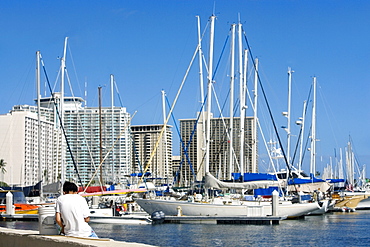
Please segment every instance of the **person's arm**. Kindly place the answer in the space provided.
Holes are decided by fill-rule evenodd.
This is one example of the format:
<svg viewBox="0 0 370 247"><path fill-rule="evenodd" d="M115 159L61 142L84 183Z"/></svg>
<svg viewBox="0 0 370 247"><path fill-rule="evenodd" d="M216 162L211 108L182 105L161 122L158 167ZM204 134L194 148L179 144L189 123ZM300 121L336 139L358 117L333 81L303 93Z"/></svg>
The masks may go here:
<svg viewBox="0 0 370 247"><path fill-rule="evenodd" d="M58 212L56 212L55 217L55 219L57 223L61 228L61 233L64 233L64 227L63 222L61 216L62 215Z"/></svg>
<svg viewBox="0 0 370 247"><path fill-rule="evenodd" d="M90 212L87 202L85 198L81 197L82 202L80 203L82 203L82 207L83 213L84 221L88 223L90 220Z"/></svg>

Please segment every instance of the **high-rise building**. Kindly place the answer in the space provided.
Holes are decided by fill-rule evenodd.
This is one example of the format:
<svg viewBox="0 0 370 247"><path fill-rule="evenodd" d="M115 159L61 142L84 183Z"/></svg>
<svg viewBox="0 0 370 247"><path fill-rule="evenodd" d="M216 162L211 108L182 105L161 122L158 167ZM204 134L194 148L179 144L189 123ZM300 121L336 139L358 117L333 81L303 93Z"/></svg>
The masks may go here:
<svg viewBox="0 0 370 247"><path fill-rule="evenodd" d="M41 126L39 130L38 117L36 107L25 105L13 106L13 109L7 114L0 115L0 158L4 160L6 164L5 168L6 172L1 175L1 180L10 185L21 186L27 186L34 185L40 181L40 169L39 164L41 164L42 178L46 181L51 183L57 181L58 177L58 164L54 158L55 148L53 144L54 129L54 125L43 116L40 119Z"/></svg>
<svg viewBox="0 0 370 247"><path fill-rule="evenodd" d="M127 176L131 171L131 150L130 127L130 114L126 112L126 108L122 107L102 107L100 112L99 107L82 107L83 98L77 97L64 97L63 112L63 129L59 129L59 146L64 147L58 149L65 155L60 155L60 159L64 158L63 162L65 167L64 174L66 180L70 180L80 184L80 181L84 186L92 180L92 184L97 184L102 179L103 184L116 183L127 183ZM53 98L44 98L42 101L42 106L50 107L56 111L57 107L52 102ZM54 118L55 127L59 125L60 117L54 114ZM59 95L55 94L54 99L59 102Z"/></svg>
<svg viewBox="0 0 370 247"><path fill-rule="evenodd" d="M166 129L163 129L164 125L162 124L158 124L156 125L139 125L131 126L132 137L134 142L133 151L133 169L135 173L147 172L151 172L151 177L156 179L156 181L162 182L157 179L163 179L165 182L172 181L173 177L172 170L172 135L171 126L166 125ZM149 160L150 164L148 166Z"/></svg>
<svg viewBox="0 0 370 247"><path fill-rule="evenodd" d="M56 182L62 178L86 185L91 180L93 184L102 178L103 184L110 183L127 183L127 178L131 171L131 157L130 116L125 107L102 107L100 112L98 107L82 107L83 99L78 97L64 97L63 115L60 111L60 94L56 93L51 97L42 98L40 111L41 119L41 126L40 137L38 137L38 111L36 106L30 106L26 105L14 106L11 112L0 116L0 158L5 160L7 173L0 175L0 179L9 184L24 186L33 185L42 180L46 184ZM61 118L65 124L60 126ZM39 164L43 167L40 171ZM102 169L98 166L102 163Z"/></svg>
<svg viewBox="0 0 370 247"><path fill-rule="evenodd" d="M78 178L75 167L76 166L83 184L85 185L91 180L97 182L102 176L103 184L112 183L127 183L127 177L131 172L131 141L129 129L130 127L130 114L126 112L126 109L122 107L116 107L112 108L108 107L101 108L101 116L99 113L99 108L95 107L86 107L75 110L64 110L64 125L67 137L68 145L66 159L66 179L74 178L76 182ZM72 155L68 154L70 148ZM100 155L100 148L102 148L102 152ZM100 128L102 132L100 137ZM99 167L100 163L102 167Z"/></svg>
<svg viewBox="0 0 370 247"><path fill-rule="evenodd" d="M240 146L241 141L240 122L240 117L233 117L233 142L230 146L230 139L228 134L230 123L230 118L211 118L210 126L209 155L209 172L221 179L229 179L231 173L240 173ZM200 119L180 119L180 131L183 144L180 148L181 149L180 176L178 180L181 184L187 186L193 181L197 181L201 180L204 174L206 143L206 131L200 116ZM257 155L252 155L253 148L257 149L257 141L253 134L255 133L253 117L246 117L244 123L244 153L243 157L244 168L244 172L257 172ZM233 157L230 165L230 148L232 148L231 152Z"/></svg>

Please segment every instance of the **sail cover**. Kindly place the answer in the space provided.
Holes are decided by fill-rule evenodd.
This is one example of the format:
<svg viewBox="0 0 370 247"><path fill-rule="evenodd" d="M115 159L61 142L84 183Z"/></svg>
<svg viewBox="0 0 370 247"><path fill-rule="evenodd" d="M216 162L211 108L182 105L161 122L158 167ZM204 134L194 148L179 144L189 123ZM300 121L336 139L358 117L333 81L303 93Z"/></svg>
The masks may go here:
<svg viewBox="0 0 370 247"><path fill-rule="evenodd" d="M242 182L244 183L238 182L233 183L227 182L223 182L217 179L211 174L207 171L205 178L205 187L211 188L222 189L220 188L239 189L253 189L264 188L268 188L272 186L277 186L281 185L279 181L273 181L269 180L263 181L258 181Z"/></svg>

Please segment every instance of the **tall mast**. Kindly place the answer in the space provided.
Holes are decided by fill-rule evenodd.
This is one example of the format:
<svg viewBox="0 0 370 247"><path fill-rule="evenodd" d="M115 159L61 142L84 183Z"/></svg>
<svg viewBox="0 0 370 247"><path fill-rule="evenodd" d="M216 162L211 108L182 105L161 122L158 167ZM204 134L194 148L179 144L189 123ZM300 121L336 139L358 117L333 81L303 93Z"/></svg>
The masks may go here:
<svg viewBox="0 0 370 247"><path fill-rule="evenodd" d="M101 91L102 87L98 87L99 103L99 133L100 155L100 183L102 186L103 182L103 168L102 170L103 162L103 154L102 149L103 151L102 140L102 106Z"/></svg>
<svg viewBox="0 0 370 247"><path fill-rule="evenodd" d="M85 77L84 87L85 85L84 92L84 107L87 107L87 81Z"/></svg>
<svg viewBox="0 0 370 247"><path fill-rule="evenodd" d="M290 143L291 137L291 128L290 130L291 124L291 92L292 74L293 72L289 66L288 69L288 112L286 113L287 121L287 129L286 127L287 135L287 157L289 165L291 165L290 149L291 147Z"/></svg>
<svg viewBox="0 0 370 247"><path fill-rule="evenodd" d="M305 125L306 107L307 101L304 101L303 107L303 111L302 116L299 122L298 120L297 123L301 125L300 145L300 154L298 167L299 173L302 169L303 155L303 151L304 133Z"/></svg>
<svg viewBox="0 0 370 247"><path fill-rule="evenodd" d="M201 120L198 126L201 126L201 135L199 136L201 141L200 143L201 147L202 148L198 149L204 151L197 157L204 157L204 153L206 144L206 134L205 113L204 90L203 71L202 48L201 43L202 39L201 34L200 21L200 17L196 15L197 19L198 39L198 51L199 69L199 73L200 93L200 101L203 109L202 110L200 114L201 114ZM199 162L199 165L204 164L204 162ZM201 175L200 178L198 179L201 179Z"/></svg>
<svg viewBox="0 0 370 247"><path fill-rule="evenodd" d="M114 75L111 74L110 77L111 95L111 124L112 126L111 131L112 129L111 137L112 149L111 158L112 156L111 162L112 160L111 168L112 180L113 184L115 182L114 165L115 162L114 157L115 157L114 153L115 148L114 147L114 137L115 139L114 132L115 132L114 129Z"/></svg>
<svg viewBox="0 0 370 247"><path fill-rule="evenodd" d="M205 172L209 172L210 154L210 146L211 118L211 100L213 77L213 65L214 33L214 23L215 17L213 14L210 18L211 25L210 26L210 45L209 60L208 75L207 96L207 124L206 143L205 168Z"/></svg>
<svg viewBox="0 0 370 247"><path fill-rule="evenodd" d="M231 56L230 77L230 116L229 137L229 178L227 179L231 179L231 175L233 171L233 125L234 99L234 89L235 69L235 34L236 24L232 24L232 30L231 45L230 49L231 51Z"/></svg>
<svg viewBox="0 0 370 247"><path fill-rule="evenodd" d="M242 175L242 182L243 180L245 170L244 165L244 136L245 114L245 99L246 87L246 83L247 57L247 53L245 50L244 65L244 73L243 70L243 62L242 41L242 25L239 20L238 27L238 43L239 77L239 84L240 90L239 88L240 110L240 154L239 158L241 177Z"/></svg>
<svg viewBox="0 0 370 247"><path fill-rule="evenodd" d="M312 114L312 118L311 137L311 141L310 166L310 173L314 176L315 176L316 166L316 77L313 77L313 97Z"/></svg>
<svg viewBox="0 0 370 247"><path fill-rule="evenodd" d="M255 69L254 88L254 111L253 126L253 130L252 137L253 135L252 141L253 139L252 152L252 167L251 171L253 172L257 172L257 127L258 123L257 116L257 112L258 106L257 108L258 98L258 64L259 62L257 57L255 60Z"/></svg>
<svg viewBox="0 0 370 247"><path fill-rule="evenodd" d="M244 61L243 78L240 82L241 86L240 93L240 165L242 173L242 176L244 176L245 168L244 154L245 144L245 123L246 107L247 109L246 102L246 86L247 80L248 60L248 50L244 50ZM243 180L241 181L244 181L244 177Z"/></svg>
<svg viewBox="0 0 370 247"><path fill-rule="evenodd" d="M202 105L204 102L204 95L203 70L202 56L201 39L200 21L200 17L199 16L195 16L197 17L198 33L198 51L199 69L199 74L200 92L200 99Z"/></svg>
<svg viewBox="0 0 370 247"><path fill-rule="evenodd" d="M165 175L166 175L166 178L168 178L169 172L168 160L167 149L167 126L165 126L164 132L163 134L164 142L163 152L165 160L165 167L164 167L162 176ZM166 122L166 116L165 99L165 91L163 90L161 91L162 95L162 105L163 121L164 125Z"/></svg>
<svg viewBox="0 0 370 247"><path fill-rule="evenodd" d="M40 198L44 197L43 196L43 182L42 184L43 176L43 168L41 158L41 129L42 131L41 125L41 121L40 102L41 98L40 83L40 51L36 51L36 73L37 93L37 106L38 126L38 163L39 167L38 174L38 179L40 183L41 181L40 192Z"/></svg>
<svg viewBox="0 0 370 247"><path fill-rule="evenodd" d="M65 40L63 55L61 59L61 86L60 84L61 89L60 102L60 117L61 121L60 126L60 131L62 131L62 126L64 123L64 84L65 70L66 64L65 66L66 54L66 49L67 45L68 37L66 37ZM64 184L65 178L65 139L62 134L61 141L61 180L62 184Z"/></svg>

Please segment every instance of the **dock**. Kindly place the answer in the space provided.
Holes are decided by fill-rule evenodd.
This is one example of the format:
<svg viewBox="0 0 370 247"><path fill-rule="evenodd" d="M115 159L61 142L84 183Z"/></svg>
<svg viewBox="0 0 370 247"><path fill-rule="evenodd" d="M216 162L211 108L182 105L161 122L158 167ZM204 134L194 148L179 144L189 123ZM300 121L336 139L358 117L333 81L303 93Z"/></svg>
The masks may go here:
<svg viewBox="0 0 370 247"><path fill-rule="evenodd" d="M215 216L165 216L164 223L168 223L191 224L235 224L258 225L278 225L280 221L288 218L284 216L260 216L262 217L257 216L253 217L241 216L223 217Z"/></svg>

